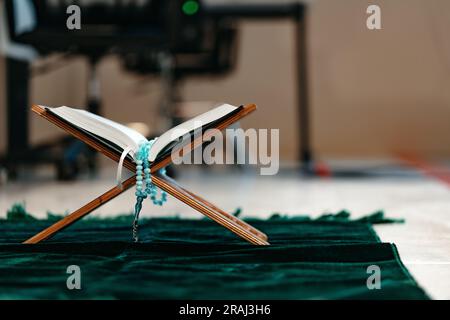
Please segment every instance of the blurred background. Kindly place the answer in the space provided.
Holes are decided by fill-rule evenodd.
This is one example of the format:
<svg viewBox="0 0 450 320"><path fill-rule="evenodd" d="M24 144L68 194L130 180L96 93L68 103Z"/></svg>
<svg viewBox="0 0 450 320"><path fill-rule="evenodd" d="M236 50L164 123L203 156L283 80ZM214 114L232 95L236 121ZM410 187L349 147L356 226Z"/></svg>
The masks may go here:
<svg viewBox="0 0 450 320"><path fill-rule="evenodd" d="M318 157L353 157L390 157L397 152L413 152L427 157L440 158L450 157L450 92L447 88L450 72L450 42L447 32L450 27L450 4L444 0L424 1L420 0L376 1L382 9L382 30L369 31L366 26L366 9L373 1L351 0L336 1L328 0L310 1L308 17L308 35L307 46L312 148ZM236 19L237 37L235 66L224 76L199 76L194 73L180 80L178 91L182 101L223 101L234 104L256 103L260 111L245 120L245 126L277 128L281 130L281 161L294 162L298 160L299 138L296 74L296 23L291 19ZM98 63L98 77L101 84L102 115L120 122L134 122L138 119L146 119L146 123L153 128L158 128L161 97L161 83L158 74L137 75L125 69L121 58L113 54L105 54ZM50 54L33 61L31 69L29 104L36 103L52 106L68 105L82 107L87 105L87 82L90 67L86 57L69 57L50 70L40 71L40 64L51 64L57 54ZM5 58L0 60L0 120L0 150L4 153L7 144ZM38 143L62 133L54 127L30 114L30 144ZM237 1L237 3L277 3L281 1ZM210 0L206 3L221 3ZM223 1L230 5L234 1Z"/></svg>
<svg viewBox="0 0 450 320"><path fill-rule="evenodd" d="M450 2L446 0L350 0L272 1L268 0L78 1L26 1L0 0L0 162L2 177L0 188L0 217L16 202L25 202L29 211L39 217L45 217L46 212L70 212L103 192L114 183L115 163L92 154L66 139L62 131L28 111L32 104L85 108L120 123L131 124L154 137L179 122L222 102L238 105L255 102L259 110L241 122L242 128L280 128L280 173L274 177L260 177L253 171L212 172L211 168L185 168L176 171L182 183L229 210L241 207L245 216L267 217L276 212L291 215L304 213L314 215L348 209L357 216L383 208L390 216L406 218L406 226L376 227L383 241L395 241L407 266L435 297L449 298L449 280L450 242L450 161ZM134 194L130 193L99 209L96 214L113 215L131 211ZM147 207L148 215L199 215L194 211L173 201L163 208ZM81 30L67 31L65 10L70 3L81 7ZM381 30L369 30L366 24L369 4L381 7ZM16 23L20 15L36 18L35 24ZM29 8L38 10L30 15Z"/></svg>

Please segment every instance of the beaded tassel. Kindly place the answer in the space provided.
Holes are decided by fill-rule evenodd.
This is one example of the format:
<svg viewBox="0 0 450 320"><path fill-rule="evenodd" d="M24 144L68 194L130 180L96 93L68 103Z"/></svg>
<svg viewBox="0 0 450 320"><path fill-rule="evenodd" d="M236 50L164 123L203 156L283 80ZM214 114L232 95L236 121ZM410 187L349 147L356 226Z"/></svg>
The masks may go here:
<svg viewBox="0 0 450 320"><path fill-rule="evenodd" d="M139 242L138 233L138 224L139 214L142 208L143 201L148 197L152 200L153 204L161 206L167 201L167 193L161 190L161 194L160 199L157 199L157 187L152 182L150 165L148 159L151 148L155 140L149 141L141 144L137 153L136 154L136 193L135 191L136 199L133 226L133 238L135 242ZM164 167L159 172L164 175L167 173Z"/></svg>

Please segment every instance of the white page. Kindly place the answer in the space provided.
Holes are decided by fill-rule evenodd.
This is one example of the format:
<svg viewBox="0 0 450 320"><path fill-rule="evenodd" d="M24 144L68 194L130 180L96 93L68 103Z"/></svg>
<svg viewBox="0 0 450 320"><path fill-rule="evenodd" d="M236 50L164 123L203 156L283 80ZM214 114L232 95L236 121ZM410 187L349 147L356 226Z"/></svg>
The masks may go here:
<svg viewBox="0 0 450 320"><path fill-rule="evenodd" d="M177 140L187 134L206 125L219 119L236 110L237 107L227 104L223 104L209 111L199 115L189 120L178 125L167 131L156 140L151 149L151 152L149 156L149 161L152 162L156 159L160 151L162 151L166 146L172 142Z"/></svg>
<svg viewBox="0 0 450 320"><path fill-rule="evenodd" d="M119 146L123 150L129 147L133 148L130 154L133 158L138 149L140 143L148 140L138 132L121 124L91 113L85 110L77 109L63 106L56 108L48 108L54 113L69 122L91 133L101 137Z"/></svg>
<svg viewBox="0 0 450 320"><path fill-rule="evenodd" d="M132 129L120 124L82 109L77 109L64 106L56 108L43 107L76 126L81 128L93 134L101 137L115 144L124 150L128 147L132 148L130 154L133 158L138 150L139 146L142 142L147 141L145 137L138 132ZM148 160L153 163L158 155L166 146L191 132L219 119L236 110L238 108L228 104L224 104L189 120L169 130L159 137L152 146Z"/></svg>

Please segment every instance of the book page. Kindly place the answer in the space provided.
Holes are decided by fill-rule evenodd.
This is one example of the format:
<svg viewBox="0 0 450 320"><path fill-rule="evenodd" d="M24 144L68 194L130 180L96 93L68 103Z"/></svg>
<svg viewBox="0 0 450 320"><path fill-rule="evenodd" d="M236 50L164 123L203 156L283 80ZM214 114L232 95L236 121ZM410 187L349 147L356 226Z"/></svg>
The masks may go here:
<svg viewBox="0 0 450 320"><path fill-rule="evenodd" d="M209 111L199 115L189 120L178 125L167 131L157 139L152 147L149 157L149 162L154 162L160 152L168 145L195 130L205 126L219 119L236 110L237 107L227 104L223 104Z"/></svg>
<svg viewBox="0 0 450 320"><path fill-rule="evenodd" d="M72 124L113 143L124 150L128 147L132 148L130 154L133 159L141 143L148 140L142 135L136 131L123 125L84 110L64 106L56 108L43 107L51 112ZM190 133L222 118L239 108L228 104L224 104L189 120L167 131L156 140L151 149L148 160L153 163L157 158L160 152L184 136Z"/></svg>

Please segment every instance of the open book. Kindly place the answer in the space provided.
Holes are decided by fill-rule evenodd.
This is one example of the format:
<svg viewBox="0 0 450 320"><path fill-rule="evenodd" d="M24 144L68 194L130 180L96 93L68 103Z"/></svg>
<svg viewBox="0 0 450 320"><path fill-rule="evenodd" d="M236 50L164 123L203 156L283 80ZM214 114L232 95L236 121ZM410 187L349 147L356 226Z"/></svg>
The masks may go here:
<svg viewBox="0 0 450 320"><path fill-rule="evenodd" d="M56 116L68 124L77 128L90 136L107 147L121 154L125 149L130 148L129 156L135 161L134 157L139 148L139 145L147 140L143 135L136 131L123 125L84 110L63 106L55 108L43 107L49 112ZM189 120L167 131L156 139L151 149L148 160L151 163L164 157L170 153L174 147L182 143L186 135L193 135L196 130L204 130L214 126L218 122L238 112L242 107L236 107L228 104L224 104Z"/></svg>

